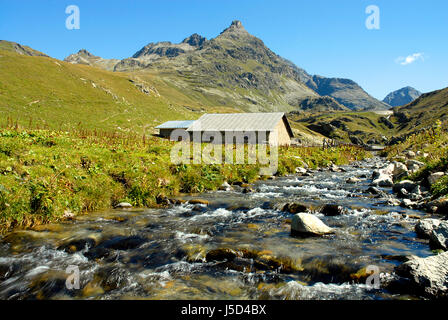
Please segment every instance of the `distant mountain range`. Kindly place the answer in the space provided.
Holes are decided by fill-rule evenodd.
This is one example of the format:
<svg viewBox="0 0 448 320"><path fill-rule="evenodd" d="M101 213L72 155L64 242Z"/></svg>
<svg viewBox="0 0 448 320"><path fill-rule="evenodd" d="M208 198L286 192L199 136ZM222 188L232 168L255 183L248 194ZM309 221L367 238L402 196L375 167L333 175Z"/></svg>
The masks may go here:
<svg viewBox="0 0 448 320"><path fill-rule="evenodd" d="M262 41L247 32L240 21L233 21L231 25L215 38L208 40L196 33L177 44L166 42L150 43L135 53L132 57L121 60L103 59L83 50L66 58L65 62L85 64L117 72L149 72L165 79L186 93L194 91L219 104L236 107L245 111L293 111L304 107L309 111L313 109L309 102L314 98L327 96L334 99L340 104L352 110L380 110L389 109L388 105L372 97L353 81L348 79L330 78L311 75L291 62L279 56L266 47ZM338 105L334 111L340 110Z"/></svg>
<svg viewBox="0 0 448 320"><path fill-rule="evenodd" d="M392 92L387 95L382 101L393 107L402 106L412 102L413 101L422 95L422 93L415 89L409 86L408 86Z"/></svg>

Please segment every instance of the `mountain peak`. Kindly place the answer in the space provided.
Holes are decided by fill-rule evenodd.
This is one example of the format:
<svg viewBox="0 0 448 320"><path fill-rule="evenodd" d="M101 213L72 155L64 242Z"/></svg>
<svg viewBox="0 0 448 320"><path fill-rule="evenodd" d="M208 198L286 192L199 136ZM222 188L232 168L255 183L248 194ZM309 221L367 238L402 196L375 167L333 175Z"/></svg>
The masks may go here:
<svg viewBox="0 0 448 320"><path fill-rule="evenodd" d="M247 32L241 22L242 21L236 20L234 20L229 27L224 30L221 34L230 33L240 33L242 32L247 33Z"/></svg>
<svg viewBox="0 0 448 320"><path fill-rule="evenodd" d="M244 28L241 22L242 21L236 20L232 21L232 22L230 27L239 28Z"/></svg>
<svg viewBox="0 0 448 320"><path fill-rule="evenodd" d="M200 47L207 39L196 33L194 33L189 37L185 38L182 42L182 43L186 43L192 46L196 47Z"/></svg>
<svg viewBox="0 0 448 320"><path fill-rule="evenodd" d="M79 56L80 55L84 55L90 57L94 57L94 55L90 53L90 52L85 49L82 49L78 51Z"/></svg>
<svg viewBox="0 0 448 320"><path fill-rule="evenodd" d="M421 92L420 92L412 87L408 86L405 87L400 89L392 92L387 95L384 99L383 102L387 103L393 107L395 107L408 104L416 99L421 96Z"/></svg>

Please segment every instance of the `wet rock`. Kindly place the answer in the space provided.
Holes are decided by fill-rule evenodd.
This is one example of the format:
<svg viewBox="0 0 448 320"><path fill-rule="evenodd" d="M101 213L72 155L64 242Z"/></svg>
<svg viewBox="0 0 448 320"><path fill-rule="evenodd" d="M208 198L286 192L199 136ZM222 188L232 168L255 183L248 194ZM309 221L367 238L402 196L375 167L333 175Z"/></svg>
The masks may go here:
<svg viewBox="0 0 448 320"><path fill-rule="evenodd" d="M437 255L424 258L415 257L395 268L395 271L398 276L405 279L398 279L394 282L400 282L398 286L400 291L403 291L409 293L417 293L430 298L446 298L448 295L448 251Z"/></svg>
<svg viewBox="0 0 448 320"><path fill-rule="evenodd" d="M69 253L72 253L80 251L87 249L92 248L96 245L96 240L92 238L86 238L82 239L74 239L60 245L57 249L58 250L63 250Z"/></svg>
<svg viewBox="0 0 448 320"><path fill-rule="evenodd" d="M417 207L417 203L409 199L403 199L400 204L400 206L405 207L403 208L408 208L413 209Z"/></svg>
<svg viewBox="0 0 448 320"><path fill-rule="evenodd" d="M220 263L216 266L223 269L228 269L237 271L242 272L252 272L256 271L255 267L258 267L260 271L261 270L268 270L269 266L263 266L260 264L255 265L255 263L251 260L238 257L235 257L234 259Z"/></svg>
<svg viewBox="0 0 448 320"><path fill-rule="evenodd" d="M124 209L131 208L133 207L130 203L124 202L122 202L118 204L114 207L117 209Z"/></svg>
<svg viewBox="0 0 448 320"><path fill-rule="evenodd" d="M165 196L161 195L158 195L156 198L156 203L163 206L167 206L171 204L171 202L169 198Z"/></svg>
<svg viewBox="0 0 448 320"><path fill-rule="evenodd" d="M377 188L378 187L370 186L366 191L367 193L375 195L384 195L384 192Z"/></svg>
<svg viewBox="0 0 448 320"><path fill-rule="evenodd" d="M207 211L207 207L203 205L195 205L192 209L192 211L197 212L203 212ZM188 215L188 213L187 211L186 213L187 215L181 215L185 217L186 216L192 216L192 214Z"/></svg>
<svg viewBox="0 0 448 320"><path fill-rule="evenodd" d="M222 185L219 188L219 190L224 191L228 191L232 190L232 188L225 180Z"/></svg>
<svg viewBox="0 0 448 320"><path fill-rule="evenodd" d="M406 163L407 169L408 167L409 172L413 173L417 171L426 164L416 160L407 160Z"/></svg>
<svg viewBox="0 0 448 320"><path fill-rule="evenodd" d="M300 203L286 203L281 210L282 211L294 214L301 212L306 212L310 209L305 205Z"/></svg>
<svg viewBox="0 0 448 320"><path fill-rule="evenodd" d="M429 239L433 229L439 226L441 221L437 219L423 219L418 222L415 227L415 233L416 231L418 237L424 239Z"/></svg>
<svg viewBox="0 0 448 320"><path fill-rule="evenodd" d="M119 288L123 288L129 284L130 280L130 273L126 270L116 267L107 266L109 267L104 267L99 269L95 276L103 289L107 292L118 289Z"/></svg>
<svg viewBox="0 0 448 320"><path fill-rule="evenodd" d="M400 198L408 198L409 194L409 193L405 188L401 188L397 193L397 197Z"/></svg>
<svg viewBox="0 0 448 320"><path fill-rule="evenodd" d="M390 206L399 206L401 205L401 201L397 199L392 198L388 198L390 199L387 199L386 204Z"/></svg>
<svg viewBox="0 0 448 320"><path fill-rule="evenodd" d="M148 240L147 239L137 236L118 236L107 240L103 242L99 245L99 247L118 250L125 250L134 249L138 247Z"/></svg>
<svg viewBox="0 0 448 320"><path fill-rule="evenodd" d="M191 199L193 200L189 200L188 203L193 204L198 204L209 205L209 201L202 199Z"/></svg>
<svg viewBox="0 0 448 320"><path fill-rule="evenodd" d="M242 193L244 194L251 193L255 192L253 188L249 187L245 187L244 189L243 187Z"/></svg>
<svg viewBox="0 0 448 320"><path fill-rule="evenodd" d="M433 229L430 235L430 244L431 248L436 249L448 250L448 222L444 221L441 221L439 225L434 228Z"/></svg>
<svg viewBox="0 0 448 320"><path fill-rule="evenodd" d="M291 227L291 234L294 236L319 236L333 233L333 230L322 222L319 218L311 214L305 213L298 213L292 218Z"/></svg>
<svg viewBox="0 0 448 320"><path fill-rule="evenodd" d="M408 158L412 158L416 157L416 153L414 151L410 150L406 151L405 151L404 155Z"/></svg>
<svg viewBox="0 0 448 320"><path fill-rule="evenodd" d="M382 169L384 170L375 171L372 177L373 177L372 185L374 186L387 187L392 187L393 185L393 179L391 175L392 174L387 173L387 171L386 169Z"/></svg>
<svg viewBox="0 0 448 320"><path fill-rule="evenodd" d="M218 248L220 249L216 249L209 251L206 255L206 260L207 262L218 261L223 261L225 260L230 261L234 260L237 256L237 252L234 250L227 248Z"/></svg>
<svg viewBox="0 0 448 320"><path fill-rule="evenodd" d="M297 167L295 170L296 174L300 174L299 175L307 173L307 170L305 168L301 167Z"/></svg>
<svg viewBox="0 0 448 320"><path fill-rule="evenodd" d="M374 180L378 178L378 176L379 178L381 174L380 170L374 170L372 173L371 179Z"/></svg>
<svg viewBox="0 0 448 320"><path fill-rule="evenodd" d="M343 208L343 207L336 204L326 204L321 208L320 212L326 216L336 216L346 214L346 209Z"/></svg>
<svg viewBox="0 0 448 320"><path fill-rule="evenodd" d="M40 275L30 283L29 288L29 293L27 293L25 298L32 299L47 300L59 295L60 296L74 296L77 290L69 290L66 285L67 274L60 272L56 272L50 271Z"/></svg>
<svg viewBox="0 0 448 320"><path fill-rule="evenodd" d="M395 180L397 180L408 175L408 170L407 166L403 163L399 162L394 162L394 168L392 173L394 181Z"/></svg>
<svg viewBox="0 0 448 320"><path fill-rule="evenodd" d="M435 184L438 180L444 176L446 174L443 172L438 172L434 173L431 173L428 177L428 183L431 185Z"/></svg>
<svg viewBox="0 0 448 320"><path fill-rule="evenodd" d="M397 183L393 185L393 190L396 194L397 193L402 190L400 189L405 189L408 193L412 192L417 186L417 183L414 182L409 180L404 180L402 181Z"/></svg>
<svg viewBox="0 0 448 320"><path fill-rule="evenodd" d="M175 205L180 205L186 203L187 203L187 201L182 199L177 199L171 198L169 199L170 203L171 203Z"/></svg>
<svg viewBox="0 0 448 320"><path fill-rule="evenodd" d="M343 170L339 167L333 164L329 167L329 170L332 172L343 172Z"/></svg>
<svg viewBox="0 0 448 320"><path fill-rule="evenodd" d="M99 260L103 259L106 261L113 261L117 259L119 254L114 250L112 249L101 247L96 247L92 249L91 249L84 253L84 255L87 259L92 260Z"/></svg>
<svg viewBox="0 0 448 320"><path fill-rule="evenodd" d="M69 220L73 220L75 216L73 212L72 212L68 209L66 210L65 210L63 214L63 218Z"/></svg>
<svg viewBox="0 0 448 320"><path fill-rule="evenodd" d="M337 257L311 257L303 260L302 265L303 270L301 273L305 278L306 281L329 283L343 283L356 281L356 276L361 266L357 266Z"/></svg>
<svg viewBox="0 0 448 320"><path fill-rule="evenodd" d="M441 197L433 201L427 203L427 208L434 213L443 214L448 214L448 198Z"/></svg>
<svg viewBox="0 0 448 320"><path fill-rule="evenodd" d="M360 182L361 180L355 177L351 177L345 181L347 182L345 183L350 184L355 184Z"/></svg>

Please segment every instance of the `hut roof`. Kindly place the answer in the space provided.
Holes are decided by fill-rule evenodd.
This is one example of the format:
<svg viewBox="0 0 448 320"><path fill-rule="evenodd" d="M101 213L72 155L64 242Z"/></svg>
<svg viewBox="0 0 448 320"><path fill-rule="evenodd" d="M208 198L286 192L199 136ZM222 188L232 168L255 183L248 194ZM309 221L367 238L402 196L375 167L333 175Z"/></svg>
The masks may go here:
<svg viewBox="0 0 448 320"><path fill-rule="evenodd" d="M184 120L180 121L168 121L156 127L156 129L186 129L190 127L195 121L196 120Z"/></svg>
<svg viewBox="0 0 448 320"><path fill-rule="evenodd" d="M244 113L222 114L204 114L187 129L187 131L273 131L279 122L279 121L284 120L285 124L290 136L293 137L293 134L287 118L283 112L278 112L274 113Z"/></svg>

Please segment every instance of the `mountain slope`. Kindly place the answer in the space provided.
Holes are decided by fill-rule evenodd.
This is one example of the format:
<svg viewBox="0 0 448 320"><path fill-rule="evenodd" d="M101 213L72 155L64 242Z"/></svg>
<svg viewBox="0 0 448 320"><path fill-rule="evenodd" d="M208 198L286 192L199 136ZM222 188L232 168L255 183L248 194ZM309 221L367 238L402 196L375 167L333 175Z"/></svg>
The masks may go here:
<svg viewBox="0 0 448 320"><path fill-rule="evenodd" d="M311 112L315 113L316 112L322 112L345 111L350 111L349 107L346 107L338 102L333 98L329 96L323 96L321 97L314 97L308 98L301 100L298 104L300 111Z"/></svg>
<svg viewBox="0 0 448 320"><path fill-rule="evenodd" d="M415 89L411 87L408 86L392 92L387 95L382 101L386 103L393 107L402 106L412 102L413 101L422 95L422 93Z"/></svg>
<svg viewBox="0 0 448 320"><path fill-rule="evenodd" d="M399 132L410 132L430 126L434 124L436 120L448 121L448 88L443 89L423 94L418 98L412 102L406 105L394 108L394 116L397 120L399 124Z"/></svg>
<svg viewBox="0 0 448 320"><path fill-rule="evenodd" d="M353 110L385 110L389 108L389 106L379 101L371 96L366 92L355 82L349 79L333 78L327 78L319 76L313 76L307 84L311 88L316 91L319 95L323 96L327 95L332 97L340 103Z"/></svg>
<svg viewBox="0 0 448 320"><path fill-rule="evenodd" d="M86 50L82 49L77 53L71 55L64 59L64 61L74 64L81 64L88 65L100 68L106 70L112 71L117 63L121 61L117 59L104 59L100 57L95 56Z"/></svg>
<svg viewBox="0 0 448 320"><path fill-rule="evenodd" d="M28 56L41 56L48 57L47 55L43 53L33 49L27 46L21 45L17 43L9 41L4 40L0 40L0 50L5 50Z"/></svg>
<svg viewBox="0 0 448 320"><path fill-rule="evenodd" d="M231 25L215 38L208 40L198 34L194 34L178 44L167 42L151 43L141 49L132 56L117 63L112 70L122 72L135 72L143 70L164 78L179 89L199 93L207 100L213 101L214 104L233 107L246 111L292 111L300 108L302 100L314 97L328 95L352 110L369 109L387 109L389 106L373 98L354 82L346 79L327 78L311 75L291 62L279 56L266 47L262 41L247 32L240 21L233 21Z"/></svg>

